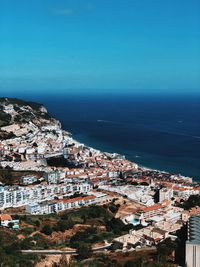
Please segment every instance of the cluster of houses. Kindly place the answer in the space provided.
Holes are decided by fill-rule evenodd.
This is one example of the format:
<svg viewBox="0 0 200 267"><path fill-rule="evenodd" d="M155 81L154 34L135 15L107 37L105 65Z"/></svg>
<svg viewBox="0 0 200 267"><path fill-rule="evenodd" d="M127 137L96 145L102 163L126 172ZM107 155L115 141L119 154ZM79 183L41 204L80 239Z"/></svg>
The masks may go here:
<svg viewBox="0 0 200 267"><path fill-rule="evenodd" d="M103 185L99 186L100 189L108 191L117 193L137 203L142 205L149 206L154 204L154 200L153 197L155 193L151 188L150 186L138 186L128 185L118 186L106 185Z"/></svg>
<svg viewBox="0 0 200 267"><path fill-rule="evenodd" d="M184 224L188 221L191 216L200 214L200 206L187 211L175 205L175 200L188 199L190 195L200 194L200 188L193 185L182 186L178 183L168 183L166 187L160 186L160 183L150 183L149 185L143 186L133 185L114 186L107 184L99 187L106 192L114 192L140 205L138 208L127 210L127 214L124 213L120 218L125 224L132 224L135 228L127 234L114 239L114 242L118 243L125 249L147 246L151 246L156 244L168 237L172 239L176 239L176 232L183 227ZM154 203L154 199L152 193L154 189L158 190L159 203ZM148 201L144 201L144 199L148 199Z"/></svg>
<svg viewBox="0 0 200 267"><path fill-rule="evenodd" d="M119 242L119 243L123 244L124 248L131 247L136 248L134 247L149 246L154 245L160 242L166 238L171 237L172 239L176 239L176 234L175 236L176 231L180 229L183 225L182 217L183 209L176 207L172 206L172 202L170 200L166 200L161 203L155 204L151 206L137 209L130 215L121 219L126 223L131 223L135 226L140 225L139 230L130 231L130 233L115 239L115 242Z"/></svg>
<svg viewBox="0 0 200 267"><path fill-rule="evenodd" d="M136 228L128 234L118 237L113 241L123 245L124 248L142 246L150 246L158 243L167 237L176 238L175 234L178 229L193 216L200 213L200 207L196 207L188 211L186 211L174 205L174 200L186 200L192 195L200 194L200 188L194 185L191 178L139 167L138 165L127 160L122 156L114 153L112 154L100 151L86 146L74 140L68 132L62 130L59 122L55 120L41 119L39 122L31 120L29 122L9 125L1 127L1 131L11 134L11 138L1 140L0 147L0 166L4 168L8 166L15 170L31 170L45 172L39 179L37 175L30 175L22 176L18 184L6 185L0 184L0 220L0 226L15 229L19 229L19 220L12 219L11 215L2 213L7 209L23 207L25 214L38 215L55 213L70 209L74 209L93 204L103 204L113 200L115 194L120 195L124 201L128 200L137 205L137 208L129 210L128 214L119 217L125 224L133 224ZM58 168L52 168L47 165L48 158L62 156L68 164L68 167ZM16 116L17 112L12 105L4 105L4 112L12 116ZM155 191L159 191L159 202L155 203ZM21 107L23 111L32 112L28 107ZM98 187L98 192L93 189ZM45 109L41 112L47 112Z"/></svg>
<svg viewBox="0 0 200 267"><path fill-rule="evenodd" d="M158 204L142 209L134 211L133 214L122 219L126 223L130 223L132 222L135 226L140 224L142 226L136 230L132 230L127 234L114 239L113 242L119 243L123 248L124 250L132 248L139 248L145 246L151 246L157 244L165 239L169 237L173 240L177 239L176 234L177 230L181 229L184 223L190 221L190 218L197 218L198 224L190 228L190 223L188 225L189 229L188 233L189 239L193 242L188 242L188 249L186 245L188 261L192 261L189 258L189 250L192 256L191 249L191 245L197 246L199 251L199 237L198 233L199 225L199 221L200 207L196 207L186 211L182 209L177 207L173 207L168 201L164 201L162 204ZM197 235L194 239L194 243L191 236L190 231L194 229L196 226ZM195 259L196 258L200 257L194 254L194 255Z"/></svg>
<svg viewBox="0 0 200 267"><path fill-rule="evenodd" d="M48 158L49 156L58 155L63 155L63 150L66 144L68 144L71 140L70 136L67 135L66 132L62 131L59 124L56 124L47 126L39 127L34 124L30 121L31 122L22 125L16 124L8 125L10 126L1 127L1 130L9 133L11 132L16 136L10 139L2 140L0 147L0 159L2 160L18 162L25 161L38 161L42 159Z"/></svg>

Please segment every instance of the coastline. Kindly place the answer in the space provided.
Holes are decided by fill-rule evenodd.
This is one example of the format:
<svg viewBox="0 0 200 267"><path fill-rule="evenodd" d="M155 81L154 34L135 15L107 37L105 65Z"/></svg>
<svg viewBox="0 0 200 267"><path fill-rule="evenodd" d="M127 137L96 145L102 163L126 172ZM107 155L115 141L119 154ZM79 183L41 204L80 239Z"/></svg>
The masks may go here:
<svg viewBox="0 0 200 267"><path fill-rule="evenodd" d="M142 168L175 174L180 174L186 177L192 177L195 182L199 182L200 180L198 167L194 168L198 161L198 155L196 155L198 148L198 142L194 152L194 157L191 157L191 153L183 155L179 162L170 155L167 149L165 158L165 154L157 153L158 152L157 144L154 145L154 136L151 136L153 132L150 132L150 139L148 136L148 130L143 137L145 143L143 144L140 139L138 144L134 147L138 133L135 134L135 129L138 130L132 122L134 129L123 127L118 127L119 123L111 124L107 123L105 124L93 123L96 121L93 117L102 117L96 114L100 111L98 105L92 116L92 121L89 112L93 106L89 108L90 101L98 101L94 104L102 104L98 100L92 99L87 102L87 106L84 103L84 98L82 99L63 98L63 100L59 98L54 99L58 101L52 102L51 98L46 98L41 100L47 108L50 113L62 123L62 127L65 131L70 132L74 139L81 143L83 143L90 147L94 148L101 151L105 151L111 153L117 153L125 156L127 160L137 163ZM180 164L183 164L184 170L190 170L195 175L188 174L182 171ZM155 154L149 146L145 152L145 146L149 144L151 147L155 147ZM128 138L121 139L120 138L122 134ZM121 120L123 119L125 114L122 114ZM83 114L78 112L83 109ZM112 119L108 116L107 121ZM86 108L86 110L82 107L88 107L88 111ZM171 135L169 141L174 137ZM31 96L30 100L35 100ZM104 115L109 115L107 111ZM120 128L124 128L122 133ZM110 104L107 108L111 109ZM179 153L183 153L180 151L176 149ZM139 149L141 145L141 153ZM194 165L190 164L194 161ZM121 132L118 134L118 129ZM125 102L121 104L124 106ZM132 143L132 136L134 140ZM192 151L191 148L188 152ZM59 108L57 107L59 102ZM66 105L70 103L72 105ZM132 131L129 134L128 131ZM180 162L183 159L183 163ZM128 132L128 137L126 135Z"/></svg>
<svg viewBox="0 0 200 267"><path fill-rule="evenodd" d="M146 171L155 172L166 174L170 174L172 177L173 175L177 176L186 181L189 181L189 183L199 183L199 181L197 181L192 177L183 175L180 173L172 173L169 171L163 170L152 168L139 164L135 161L129 160L125 155L117 153L113 151L111 152L103 151L95 147L93 147L78 140L73 138L73 133L70 132L71 135L74 141L80 144L82 144L90 149L92 149L100 151L102 153L106 153L117 154L129 161L138 165L139 169Z"/></svg>
<svg viewBox="0 0 200 267"><path fill-rule="evenodd" d="M85 144L103 151L114 152L125 155L127 159L152 169L164 170L173 173L180 173L185 176L193 177L196 181L200 181L199 154L200 144L198 139L191 137L199 133L199 120L196 116L199 112L199 106L194 98L186 99L183 98L177 105L176 98L169 97L165 99L158 97L154 98L146 97L122 97L106 98L102 96L100 98L81 96L73 97L66 95L63 98L57 97L53 103L51 96L42 100L52 114L62 122L63 128L73 133L74 138ZM115 122L117 123L99 123L98 119ZM189 109L189 113L185 114L185 105ZM183 123L177 123L182 119ZM182 135L182 133L188 133L188 135ZM136 155L141 156L136 159ZM101 108L104 103L104 109Z"/></svg>

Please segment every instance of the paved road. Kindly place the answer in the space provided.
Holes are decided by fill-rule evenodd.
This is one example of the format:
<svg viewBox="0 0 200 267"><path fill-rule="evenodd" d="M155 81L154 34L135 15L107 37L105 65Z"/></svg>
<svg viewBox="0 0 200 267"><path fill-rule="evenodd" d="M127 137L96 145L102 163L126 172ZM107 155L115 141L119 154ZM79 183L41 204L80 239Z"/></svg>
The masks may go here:
<svg viewBox="0 0 200 267"><path fill-rule="evenodd" d="M67 250L69 251L62 250L50 249L48 250L21 250L22 253L27 254L31 254L29 253L34 254L55 254L53 255L60 254L67 254L74 255L76 254L76 250ZM106 249L110 247L111 245L111 243L110 243L108 244L107 244L103 246L97 247L92 249L92 251L96 252L97 251L101 251Z"/></svg>
<svg viewBox="0 0 200 267"><path fill-rule="evenodd" d="M74 255L76 254L76 250L69 251L55 250L51 249L53 250L22 250L20 251L24 254L46 254L44 255L51 254L55 254L53 255L62 254L69 254Z"/></svg>

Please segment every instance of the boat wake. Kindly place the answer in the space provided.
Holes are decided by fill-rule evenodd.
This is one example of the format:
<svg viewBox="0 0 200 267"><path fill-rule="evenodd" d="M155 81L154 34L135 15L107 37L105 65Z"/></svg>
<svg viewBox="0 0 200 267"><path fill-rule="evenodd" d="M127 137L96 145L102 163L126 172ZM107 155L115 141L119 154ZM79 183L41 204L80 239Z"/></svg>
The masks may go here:
<svg viewBox="0 0 200 267"><path fill-rule="evenodd" d="M115 121L103 120L97 120L97 122L104 123L118 124L119 124L119 123Z"/></svg>

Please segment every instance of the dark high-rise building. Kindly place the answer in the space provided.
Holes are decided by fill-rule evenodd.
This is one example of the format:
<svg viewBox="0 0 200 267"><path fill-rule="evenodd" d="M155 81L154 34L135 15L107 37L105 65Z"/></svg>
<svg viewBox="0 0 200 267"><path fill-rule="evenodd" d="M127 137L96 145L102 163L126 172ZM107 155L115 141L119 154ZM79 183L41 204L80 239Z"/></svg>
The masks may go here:
<svg viewBox="0 0 200 267"><path fill-rule="evenodd" d="M188 223L188 239L186 242L186 266L189 267L200 267L200 215L195 215L197 216L191 216Z"/></svg>

